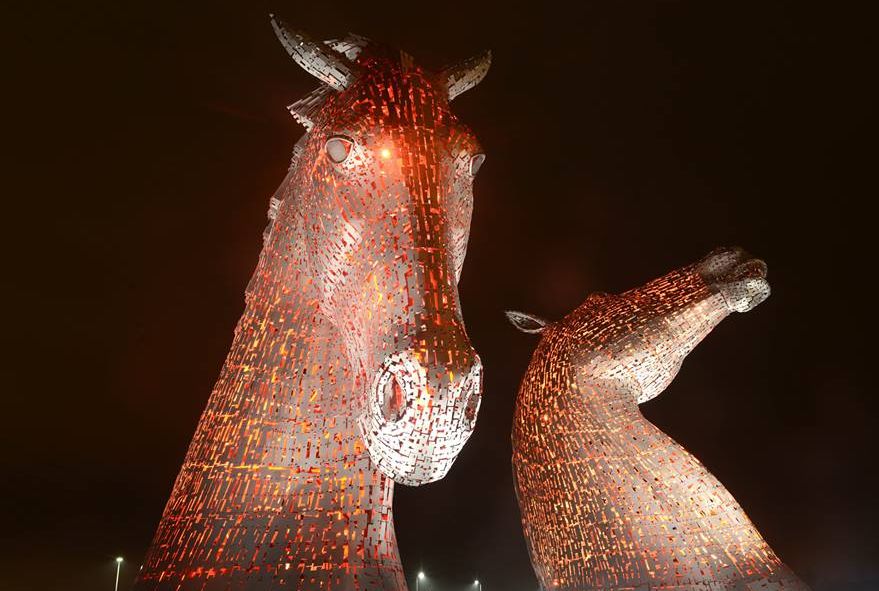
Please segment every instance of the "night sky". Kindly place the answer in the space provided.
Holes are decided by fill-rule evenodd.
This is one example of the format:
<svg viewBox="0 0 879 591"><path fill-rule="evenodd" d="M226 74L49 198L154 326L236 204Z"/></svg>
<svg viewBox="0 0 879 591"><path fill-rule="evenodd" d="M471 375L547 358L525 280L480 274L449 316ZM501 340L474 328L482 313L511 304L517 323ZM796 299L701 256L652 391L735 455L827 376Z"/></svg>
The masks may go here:
<svg viewBox="0 0 879 591"><path fill-rule="evenodd" d="M317 84L285 54L267 23L270 10L320 39L354 32L404 48L430 69L492 48L495 62L483 84L454 101L454 110L476 133L489 156L476 181L471 241L459 291L468 332L486 367L484 399L475 433L445 480L420 488L397 487L395 516L403 563L409 577L423 567L434 591L464 591L478 575L486 590L533 591L536 586L521 533L510 468L510 428L515 394L536 340L509 327L501 311L513 307L557 320L595 291L623 291L697 259L717 245L741 245L768 263L773 296L753 312L728 318L689 358L666 393L641 408L647 417L701 459L732 492L782 559L818 591L879 589L879 480L873 440L876 434L874 261L876 225L864 202L876 199L874 141L861 136L873 106L863 87L876 73L868 58L866 18L834 4L804 12L803 2L579 2L568 5L435 2L100 2L23 3L5 12L4 123L4 346L0 481L0 590L112 590L116 555L126 557L120 589L133 582L243 309L243 293L260 251L268 199L285 174L293 144L303 132L284 108Z"/></svg>

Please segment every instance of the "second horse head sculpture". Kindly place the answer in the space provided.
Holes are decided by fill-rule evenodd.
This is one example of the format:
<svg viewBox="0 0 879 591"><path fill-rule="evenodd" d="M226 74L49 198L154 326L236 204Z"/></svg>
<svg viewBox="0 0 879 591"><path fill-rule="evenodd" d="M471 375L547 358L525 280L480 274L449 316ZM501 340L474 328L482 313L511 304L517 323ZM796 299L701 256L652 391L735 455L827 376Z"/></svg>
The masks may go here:
<svg viewBox="0 0 879 591"><path fill-rule="evenodd" d="M729 492L697 459L641 415L638 405L660 395L674 378L687 354L729 313L749 311L769 296L765 264L735 248L717 250L702 260L620 295L595 294L562 320L551 324L524 313L508 312L511 321L523 331L543 334L519 390L512 433L514 482L532 562L543 591L647 591L655 589L737 591L804 591L808 588L778 558Z"/></svg>

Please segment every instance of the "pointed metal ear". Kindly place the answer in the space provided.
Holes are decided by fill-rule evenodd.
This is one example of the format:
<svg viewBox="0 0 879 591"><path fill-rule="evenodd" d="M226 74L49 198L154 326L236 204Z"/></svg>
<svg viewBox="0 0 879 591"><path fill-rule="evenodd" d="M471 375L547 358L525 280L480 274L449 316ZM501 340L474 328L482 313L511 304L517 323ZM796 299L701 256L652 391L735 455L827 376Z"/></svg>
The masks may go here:
<svg viewBox="0 0 879 591"><path fill-rule="evenodd" d="M369 45L370 39L354 33L349 33L344 39L335 39L324 41L324 44L329 46L335 51L344 55L347 59L353 62L362 53L363 49Z"/></svg>
<svg viewBox="0 0 879 591"><path fill-rule="evenodd" d="M549 323L544 319L534 315L516 311L506 310L505 314L510 322L519 330L526 333L535 334L541 333Z"/></svg>
<svg viewBox="0 0 879 591"><path fill-rule="evenodd" d="M343 90L349 86L356 76L356 66L326 45L312 40L302 32L289 30L282 21L271 14L270 17L272 26L277 37L294 61L310 74L314 76L337 91Z"/></svg>
<svg viewBox="0 0 879 591"><path fill-rule="evenodd" d="M486 75L491 65L491 51L489 50L470 58L453 66L448 67L441 72L440 78L445 80L448 90L448 97L450 101L463 93L479 84Z"/></svg>

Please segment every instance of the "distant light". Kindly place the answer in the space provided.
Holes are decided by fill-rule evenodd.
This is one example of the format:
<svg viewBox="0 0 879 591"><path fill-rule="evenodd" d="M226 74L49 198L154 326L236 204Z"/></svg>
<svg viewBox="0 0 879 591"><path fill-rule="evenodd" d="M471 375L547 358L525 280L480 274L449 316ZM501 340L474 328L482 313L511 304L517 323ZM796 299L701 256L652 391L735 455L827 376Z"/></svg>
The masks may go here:
<svg viewBox="0 0 879 591"><path fill-rule="evenodd" d="M122 563L123 561L123 557L119 556L121 557L117 557L116 560L117 563Z"/></svg>
<svg viewBox="0 0 879 591"><path fill-rule="evenodd" d="M424 579L425 577L425 576L424 572L419 572L418 574L418 578L420 579Z"/></svg>
<svg viewBox="0 0 879 591"><path fill-rule="evenodd" d="M478 586L479 584L479 580L477 579L475 579L473 584Z"/></svg>
<svg viewBox="0 0 879 591"><path fill-rule="evenodd" d="M380 150L380 154L383 159L389 159L391 155L391 150L387 148L383 148Z"/></svg>

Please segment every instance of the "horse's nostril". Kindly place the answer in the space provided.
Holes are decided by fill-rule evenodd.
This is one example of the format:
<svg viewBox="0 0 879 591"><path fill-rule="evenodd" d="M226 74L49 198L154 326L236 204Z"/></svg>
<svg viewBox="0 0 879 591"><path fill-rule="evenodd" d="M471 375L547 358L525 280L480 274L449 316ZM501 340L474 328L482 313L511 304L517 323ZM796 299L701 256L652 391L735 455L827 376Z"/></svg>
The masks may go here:
<svg viewBox="0 0 879 591"><path fill-rule="evenodd" d="M464 416L470 427L474 427L481 401L482 381L482 373L481 364L477 361L464 381L461 386L461 395L464 402Z"/></svg>
<svg viewBox="0 0 879 591"><path fill-rule="evenodd" d="M381 408L384 419L389 422L394 422L402 418L406 405L406 394L397 376L393 376L386 384L382 392Z"/></svg>
<svg viewBox="0 0 879 591"><path fill-rule="evenodd" d="M480 402L480 394L476 388L472 388L467 394L466 392L467 399L464 411L465 417L468 423L472 424L475 422Z"/></svg>

